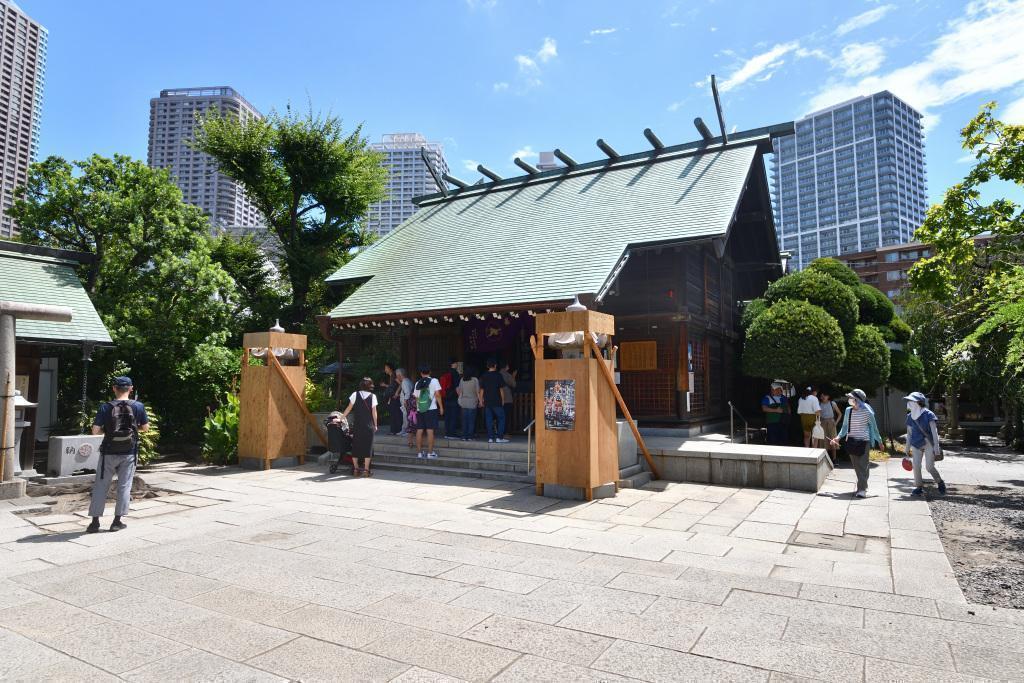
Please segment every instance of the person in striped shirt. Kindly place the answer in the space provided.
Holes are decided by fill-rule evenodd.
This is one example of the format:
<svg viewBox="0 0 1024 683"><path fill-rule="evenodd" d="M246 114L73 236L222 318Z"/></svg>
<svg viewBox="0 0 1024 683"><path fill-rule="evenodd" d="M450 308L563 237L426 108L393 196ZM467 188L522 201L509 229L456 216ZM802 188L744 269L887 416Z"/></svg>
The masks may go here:
<svg viewBox="0 0 1024 683"><path fill-rule="evenodd" d="M843 423L838 435L829 442L833 445L837 445L841 439L846 439L846 449L856 473L857 483L855 494L856 498L865 498L867 493L870 462L869 458L870 448L876 445L881 446L882 441L873 410L868 404L865 392L859 389L854 389L846 395L849 405L845 410Z"/></svg>

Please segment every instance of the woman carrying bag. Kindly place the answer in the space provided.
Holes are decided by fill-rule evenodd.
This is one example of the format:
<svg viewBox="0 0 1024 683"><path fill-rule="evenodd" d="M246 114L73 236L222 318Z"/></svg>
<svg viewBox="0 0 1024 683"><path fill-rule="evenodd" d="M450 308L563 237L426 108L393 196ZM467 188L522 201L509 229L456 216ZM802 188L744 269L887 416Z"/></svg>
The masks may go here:
<svg viewBox="0 0 1024 683"><path fill-rule="evenodd" d="M841 439L846 438L846 450L855 469L857 479L856 498L865 498L868 484L870 461L870 448L875 445L882 446L882 441L873 410L866 402L866 393L859 389L855 389L846 395L850 405L845 410L842 426L838 436L829 442L836 446Z"/></svg>
<svg viewBox="0 0 1024 683"><path fill-rule="evenodd" d="M350 413L354 413L354 417L350 421L353 441L352 448L353 476L371 476L370 464L373 453L374 436L378 428L377 409L378 400L373 391L374 385L371 378L363 378L360 383L359 389L351 395L348 407L343 411L343 416L347 418ZM362 468L358 467L360 457L363 464Z"/></svg>
<svg viewBox="0 0 1024 683"><path fill-rule="evenodd" d="M904 398L907 402L908 415L906 422L907 428L906 445L912 457L915 488L912 492L911 496L923 496L922 459L942 495L946 493L946 486L934 463L943 459L937 426L937 418L934 413L926 408L927 398L922 392L913 392Z"/></svg>

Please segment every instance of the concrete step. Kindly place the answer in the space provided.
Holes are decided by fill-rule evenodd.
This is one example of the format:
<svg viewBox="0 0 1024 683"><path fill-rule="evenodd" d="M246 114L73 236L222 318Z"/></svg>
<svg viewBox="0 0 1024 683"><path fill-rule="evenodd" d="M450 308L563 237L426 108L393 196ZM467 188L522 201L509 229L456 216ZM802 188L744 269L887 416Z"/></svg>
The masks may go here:
<svg viewBox="0 0 1024 683"><path fill-rule="evenodd" d="M393 454L389 453L382 453L378 451L374 453L373 463L380 463L405 464L448 468L481 470L491 472L514 472L526 474L527 468L525 460L499 460L487 458L458 457L450 455L448 451L442 451L436 459L421 459L410 453Z"/></svg>
<svg viewBox="0 0 1024 683"><path fill-rule="evenodd" d="M618 480L618 484L620 488L641 488L647 484L652 480L652 476L650 472L644 471Z"/></svg>
<svg viewBox="0 0 1024 683"><path fill-rule="evenodd" d="M484 448L473 448L471 444L465 444L466 447L445 447L435 442L435 451L441 456L446 458L484 460L500 462L509 462L526 463L527 457L525 450L521 452L511 451L488 450ZM374 452L376 456L384 455L405 456L415 457L416 449L404 445L374 442Z"/></svg>
<svg viewBox="0 0 1024 683"><path fill-rule="evenodd" d="M381 462L378 458L374 458L372 466L375 470L381 470L398 471L421 474L428 474L440 476L453 476L525 483L533 483L535 479L533 475L523 473L491 471L487 470L440 466L435 466L436 460L413 460L416 462L425 464L414 464L391 462Z"/></svg>
<svg viewBox="0 0 1024 683"><path fill-rule="evenodd" d="M526 454L527 442L525 438L516 438L505 444L488 443L486 437L467 442L457 439L450 439L443 437L435 437L435 450L446 449L456 449L478 451L484 451L494 453ZM393 436L379 433L375 436L374 443L375 449L380 449L384 446L408 449L406 436Z"/></svg>

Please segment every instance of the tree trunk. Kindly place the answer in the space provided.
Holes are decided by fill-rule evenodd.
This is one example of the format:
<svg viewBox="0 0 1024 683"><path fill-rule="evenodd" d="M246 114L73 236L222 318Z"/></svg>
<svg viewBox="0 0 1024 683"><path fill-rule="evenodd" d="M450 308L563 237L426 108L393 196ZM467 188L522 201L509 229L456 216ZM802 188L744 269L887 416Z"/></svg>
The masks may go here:
<svg viewBox="0 0 1024 683"><path fill-rule="evenodd" d="M954 387L946 393L946 406L948 422L947 433L951 438L955 438L959 436L959 407L957 391L960 387Z"/></svg>

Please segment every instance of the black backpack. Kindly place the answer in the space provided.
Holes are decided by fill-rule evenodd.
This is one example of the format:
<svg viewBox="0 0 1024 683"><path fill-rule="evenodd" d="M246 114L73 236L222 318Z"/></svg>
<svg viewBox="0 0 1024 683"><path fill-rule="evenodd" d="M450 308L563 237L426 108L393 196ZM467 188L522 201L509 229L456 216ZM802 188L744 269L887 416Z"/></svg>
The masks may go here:
<svg viewBox="0 0 1024 683"><path fill-rule="evenodd" d="M132 404L127 400L117 400L109 402L111 409L107 416L104 428L105 439L103 449L104 454L130 454L134 452L138 433L138 427Z"/></svg>

